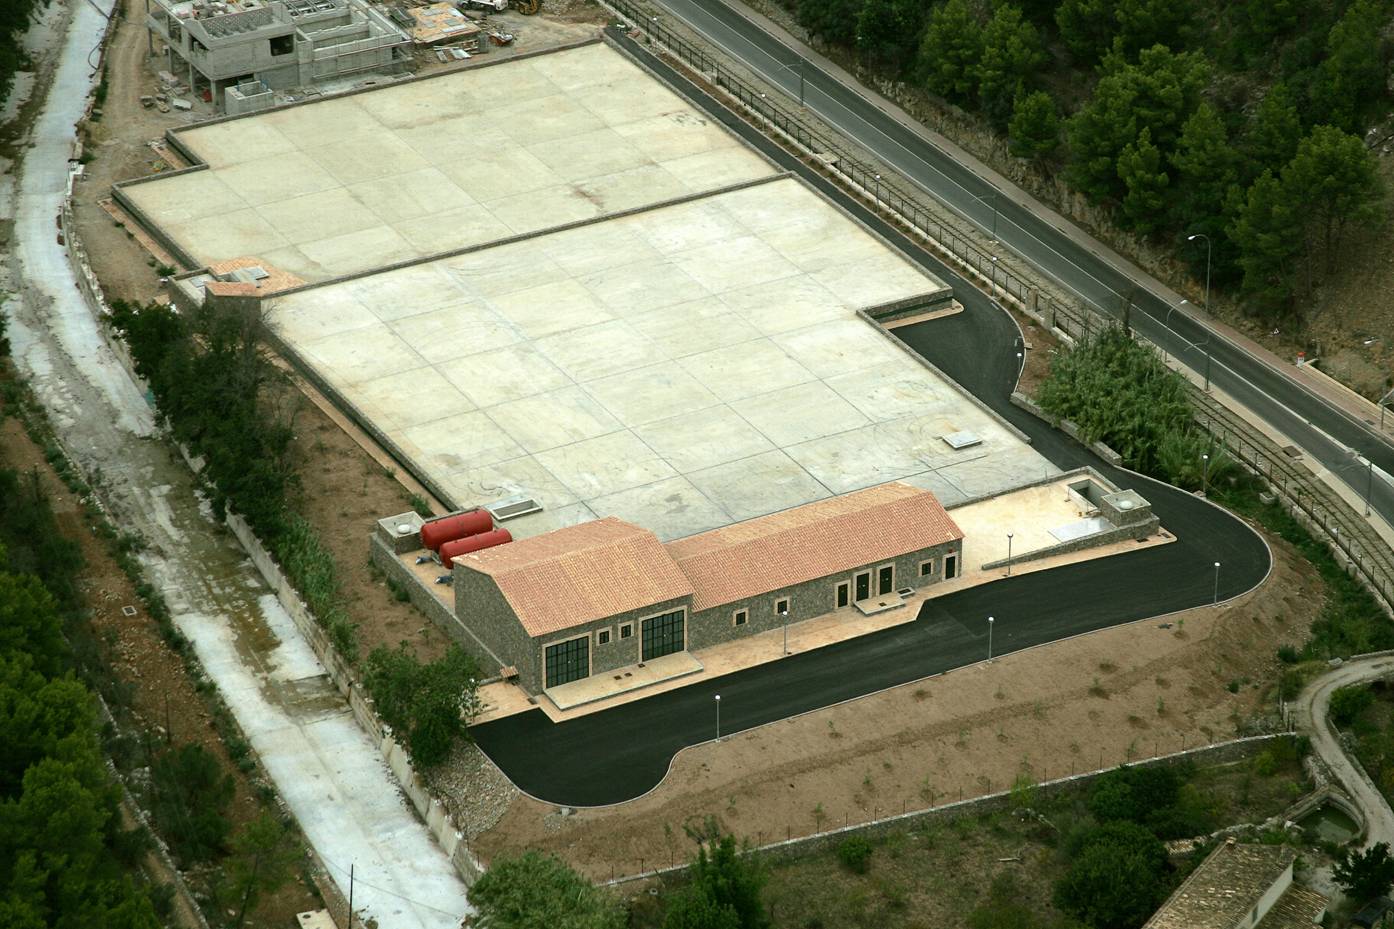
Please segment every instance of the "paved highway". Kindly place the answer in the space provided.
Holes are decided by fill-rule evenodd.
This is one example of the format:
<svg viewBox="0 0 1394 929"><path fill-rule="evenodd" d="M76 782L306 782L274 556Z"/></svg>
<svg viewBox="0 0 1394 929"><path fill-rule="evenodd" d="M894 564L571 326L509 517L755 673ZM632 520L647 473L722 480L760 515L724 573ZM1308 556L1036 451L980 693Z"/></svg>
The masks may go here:
<svg viewBox="0 0 1394 929"><path fill-rule="evenodd" d="M1008 402L1018 376L1018 328L1009 316L959 276L749 128L717 110L710 100L670 71L664 75L702 106L790 170L796 170L951 286L966 307L962 314L896 330L903 340L1028 435L1040 452L1063 470L1089 464L1121 486L1137 488L1179 539L1171 544L993 582L925 602L918 621L557 724L535 709L471 728L474 739L520 789L543 800L574 806L602 805L632 799L660 783L677 751L716 736L714 696L720 692L723 734L729 734L974 663L986 658L986 615L995 616L994 652L1003 654L1095 630L1208 603L1215 597L1213 562L1222 562L1218 597L1228 600L1264 580L1271 565L1267 545L1244 523L1218 507L1157 481L1109 466L1079 444Z"/></svg>
<svg viewBox="0 0 1394 929"><path fill-rule="evenodd" d="M1132 323L1139 332L1200 374L1204 372L1208 345L1212 384L1238 399L1364 497L1367 489L1366 468L1356 455L1363 456L1387 475L1394 475L1394 447L1374 434L1369 428L1180 311L1171 314L1169 301L1142 285L1143 272L1133 268L1123 272L1016 201L1027 196L1017 189L999 190L921 135L896 119L721 0L660 0L660 4L797 101L801 90L806 106L925 190L986 230L995 228L997 239L1049 276L1100 310L1116 315L1126 294L1136 294ZM1394 484L1376 474L1371 504L1388 521L1394 524Z"/></svg>

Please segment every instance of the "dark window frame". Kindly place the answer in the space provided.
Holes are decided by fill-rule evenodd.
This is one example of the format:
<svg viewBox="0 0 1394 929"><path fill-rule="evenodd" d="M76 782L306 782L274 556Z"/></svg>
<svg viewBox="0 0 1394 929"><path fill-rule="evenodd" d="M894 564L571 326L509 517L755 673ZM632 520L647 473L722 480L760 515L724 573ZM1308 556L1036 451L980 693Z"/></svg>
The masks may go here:
<svg viewBox="0 0 1394 929"><path fill-rule="evenodd" d="M544 672L545 688L550 688L575 681L590 676L590 638L588 634L557 642L550 643L544 647Z"/></svg>
<svg viewBox="0 0 1394 929"><path fill-rule="evenodd" d="M846 580L835 583L835 608L839 609L847 607L851 604L852 588L851 582Z"/></svg>
<svg viewBox="0 0 1394 929"><path fill-rule="evenodd" d="M597 631L596 635L597 641L597 645L608 645L611 640L611 629L603 629Z"/></svg>
<svg viewBox="0 0 1394 929"><path fill-rule="evenodd" d="M733 612L732 618L734 627L744 626L748 623L749 615L748 609L738 609Z"/></svg>
<svg viewBox="0 0 1394 929"><path fill-rule="evenodd" d="M782 597L776 599L774 605L774 611L775 615L783 615L791 613L791 597Z"/></svg>
<svg viewBox="0 0 1394 929"><path fill-rule="evenodd" d="M641 643L640 660L644 662L683 651L686 647L686 609L680 608L640 619L640 633Z"/></svg>

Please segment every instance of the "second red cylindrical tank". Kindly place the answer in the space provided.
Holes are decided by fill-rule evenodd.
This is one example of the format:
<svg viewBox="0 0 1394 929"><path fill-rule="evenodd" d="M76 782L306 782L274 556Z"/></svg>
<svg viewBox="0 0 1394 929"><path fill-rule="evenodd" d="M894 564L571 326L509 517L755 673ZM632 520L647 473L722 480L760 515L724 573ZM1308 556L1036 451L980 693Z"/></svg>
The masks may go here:
<svg viewBox="0 0 1394 929"><path fill-rule="evenodd" d="M420 531L423 546L437 552L444 543L459 539L473 534L487 532L493 528L492 516L487 510L479 509L435 519L424 523Z"/></svg>
<svg viewBox="0 0 1394 929"><path fill-rule="evenodd" d="M498 529L491 531L474 534L450 541L442 545L439 551L442 565L453 568L453 558L462 555L512 541L512 537L507 529Z"/></svg>

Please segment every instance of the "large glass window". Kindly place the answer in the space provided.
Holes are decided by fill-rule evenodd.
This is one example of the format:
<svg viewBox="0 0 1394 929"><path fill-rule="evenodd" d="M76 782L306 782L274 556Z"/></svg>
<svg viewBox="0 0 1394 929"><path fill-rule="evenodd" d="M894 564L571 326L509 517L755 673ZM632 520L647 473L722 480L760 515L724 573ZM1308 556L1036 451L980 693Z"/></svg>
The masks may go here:
<svg viewBox="0 0 1394 929"><path fill-rule="evenodd" d="M678 610L672 612L642 620L641 625L642 645L641 660L646 661L684 650L684 627L685 611Z"/></svg>
<svg viewBox="0 0 1394 929"><path fill-rule="evenodd" d="M545 686L549 688L589 676L589 637L585 636L545 647L546 681Z"/></svg>

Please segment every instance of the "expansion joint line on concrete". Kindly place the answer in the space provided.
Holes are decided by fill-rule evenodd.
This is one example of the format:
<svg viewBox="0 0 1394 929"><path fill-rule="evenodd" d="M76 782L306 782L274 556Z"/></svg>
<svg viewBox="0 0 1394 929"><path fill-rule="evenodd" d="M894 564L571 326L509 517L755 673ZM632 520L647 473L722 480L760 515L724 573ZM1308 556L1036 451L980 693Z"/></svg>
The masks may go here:
<svg viewBox="0 0 1394 929"><path fill-rule="evenodd" d="M543 238L547 236L583 228L614 220L643 214L768 184L790 178L790 171L779 171L772 174L613 212L586 218L414 258L277 291L272 297L287 296L420 265L445 259L453 258Z"/></svg>

